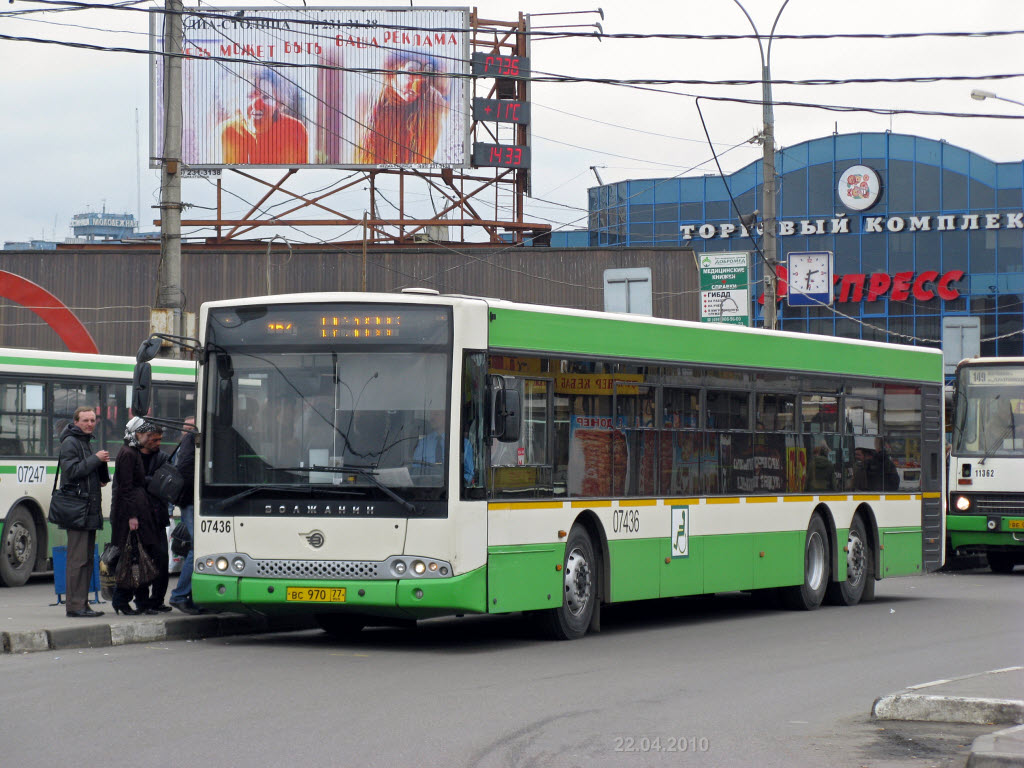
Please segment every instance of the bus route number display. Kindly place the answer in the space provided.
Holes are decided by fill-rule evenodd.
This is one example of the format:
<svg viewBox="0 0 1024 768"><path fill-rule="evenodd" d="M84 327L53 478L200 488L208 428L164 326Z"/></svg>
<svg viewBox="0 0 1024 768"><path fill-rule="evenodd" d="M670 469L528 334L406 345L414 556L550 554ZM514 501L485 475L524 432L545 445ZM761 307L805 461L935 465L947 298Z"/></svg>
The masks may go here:
<svg viewBox="0 0 1024 768"><path fill-rule="evenodd" d="M530 168L530 147L522 145L508 145L484 143L474 143L473 148L473 167Z"/></svg>

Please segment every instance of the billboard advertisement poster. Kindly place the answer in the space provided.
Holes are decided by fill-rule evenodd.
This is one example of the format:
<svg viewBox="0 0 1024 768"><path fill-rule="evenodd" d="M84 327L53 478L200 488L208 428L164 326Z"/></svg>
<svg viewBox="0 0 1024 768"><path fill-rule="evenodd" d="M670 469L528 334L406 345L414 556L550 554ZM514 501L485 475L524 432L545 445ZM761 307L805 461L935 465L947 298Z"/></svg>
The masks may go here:
<svg viewBox="0 0 1024 768"><path fill-rule="evenodd" d="M217 9L204 7L183 13L182 106L182 162L189 168L248 167L467 167L469 156L469 14L467 8L247 8ZM151 58L151 158L161 158L164 115L163 57L154 54ZM164 12L155 9L151 16L152 50L164 50Z"/></svg>

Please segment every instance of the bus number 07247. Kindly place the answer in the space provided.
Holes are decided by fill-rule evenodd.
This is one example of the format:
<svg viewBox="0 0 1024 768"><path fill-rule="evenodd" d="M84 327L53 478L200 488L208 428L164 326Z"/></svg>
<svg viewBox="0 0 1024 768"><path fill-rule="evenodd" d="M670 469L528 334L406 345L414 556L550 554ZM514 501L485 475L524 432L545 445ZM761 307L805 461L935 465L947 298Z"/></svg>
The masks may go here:
<svg viewBox="0 0 1024 768"><path fill-rule="evenodd" d="M635 533L639 531L639 515L638 510L632 509L618 510L613 510L613 531L617 533Z"/></svg>
<svg viewBox="0 0 1024 768"><path fill-rule="evenodd" d="M222 533L229 533L231 530L231 522L227 520L201 520L200 530L203 532Z"/></svg>

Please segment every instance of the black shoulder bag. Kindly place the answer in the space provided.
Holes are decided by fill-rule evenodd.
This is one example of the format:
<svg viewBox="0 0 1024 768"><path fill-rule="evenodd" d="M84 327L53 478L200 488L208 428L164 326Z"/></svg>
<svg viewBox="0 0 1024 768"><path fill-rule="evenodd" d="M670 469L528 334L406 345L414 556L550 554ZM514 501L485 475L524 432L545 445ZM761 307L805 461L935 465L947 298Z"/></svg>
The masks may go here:
<svg viewBox="0 0 1024 768"><path fill-rule="evenodd" d="M85 529L87 520L89 503L88 490L77 483L70 483L58 488L58 481L60 474L60 461L58 460L54 483L47 518L49 522L64 530L80 530Z"/></svg>
<svg viewBox="0 0 1024 768"><path fill-rule="evenodd" d="M147 491L153 496L168 504L175 504L184 486L184 480L180 472L174 464L173 455L153 473L147 485Z"/></svg>

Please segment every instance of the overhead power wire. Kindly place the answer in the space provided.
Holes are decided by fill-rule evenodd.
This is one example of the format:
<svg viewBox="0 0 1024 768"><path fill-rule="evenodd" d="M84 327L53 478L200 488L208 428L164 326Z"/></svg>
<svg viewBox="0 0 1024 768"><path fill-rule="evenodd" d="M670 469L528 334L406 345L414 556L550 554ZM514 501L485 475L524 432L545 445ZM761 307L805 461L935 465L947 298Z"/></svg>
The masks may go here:
<svg viewBox="0 0 1024 768"><path fill-rule="evenodd" d="M516 30L516 34L531 37L563 37L648 40L656 39L692 41L735 41L768 39L764 34L707 34L659 32L655 33L609 33L592 31L578 32L556 29ZM897 40L920 38L987 38L1012 36L1024 34L1024 30L997 30L971 31L948 31L902 32L896 33L828 33L772 34L773 40L889 39ZM260 16L260 11L270 9L213 11L193 7L183 8L183 15L201 15L206 18L234 21L242 19L248 22L281 21L302 25L325 26L325 22L307 18L282 18L278 16ZM150 13L168 14L173 12L163 8L136 8L142 0L131 0L121 3L91 3L72 0L20 0L30 3L56 7L60 10L123 10ZM330 25L340 29L386 29L398 31L467 33L472 30L462 27L429 26L347 22ZM473 30L484 34L508 32L508 27L483 24ZM392 7L366 10L390 12L418 10L410 5L410 9ZM305 9L279 4L289 10L302 14ZM2 14L16 15L27 11L7 11Z"/></svg>
<svg viewBox="0 0 1024 768"><path fill-rule="evenodd" d="M529 77L511 77L506 79L536 83L584 83L625 86L684 85L717 86L746 86L763 84L762 79L741 79L719 80L654 78L602 78L538 73ZM1018 73L995 73L964 75L937 75L906 77L844 78L835 79L823 78L799 80L773 79L773 85L822 86L859 84L960 82L965 81L998 81L1024 77L1024 72ZM0 40L52 45L104 52L150 55L187 59L196 56L155 50L100 45L78 42L0 34ZM387 74L389 70L371 67L345 67L325 64L246 59L220 56L203 56L201 60L233 63L258 61L262 65L279 69L297 69L310 68L370 74ZM435 76L456 79L473 79L474 74L448 73L428 73Z"/></svg>

